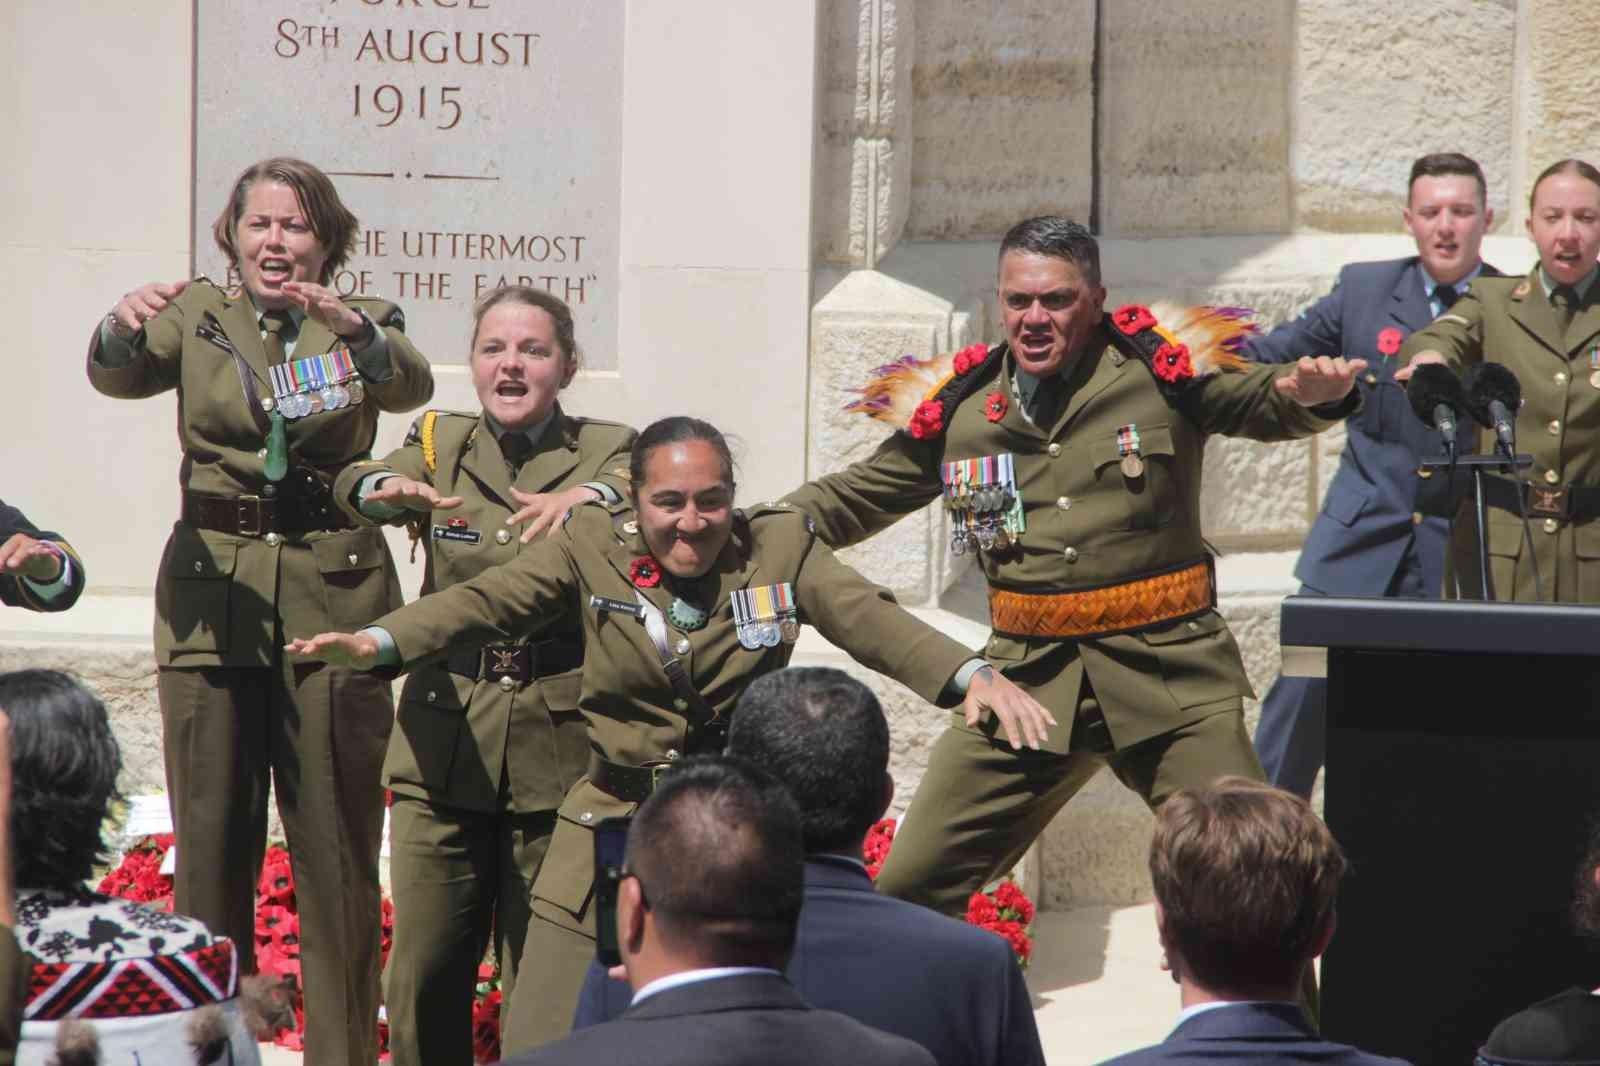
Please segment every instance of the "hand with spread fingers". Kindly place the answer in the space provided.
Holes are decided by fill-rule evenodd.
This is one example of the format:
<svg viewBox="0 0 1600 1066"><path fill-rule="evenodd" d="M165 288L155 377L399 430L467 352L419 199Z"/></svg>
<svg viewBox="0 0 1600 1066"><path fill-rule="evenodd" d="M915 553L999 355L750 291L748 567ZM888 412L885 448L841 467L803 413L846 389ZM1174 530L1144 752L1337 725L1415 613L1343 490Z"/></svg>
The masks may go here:
<svg viewBox="0 0 1600 1066"><path fill-rule="evenodd" d="M145 322L154 317L167 307L190 283L187 278L170 283L150 282L126 294L116 303L106 321L113 335L123 340L130 340L138 334Z"/></svg>
<svg viewBox="0 0 1600 1066"><path fill-rule="evenodd" d="M531 543L541 532L552 533L563 523L571 509L588 500L599 498L599 494L593 489L580 485L559 492L543 493L528 493L513 487L511 493L515 502L522 507L505 520L507 526L530 522L520 536L521 543Z"/></svg>
<svg viewBox="0 0 1600 1066"><path fill-rule="evenodd" d="M298 638L290 640L284 647L296 659L317 660L336 666L348 666L360 670L370 670L379 663L379 646L377 640L370 635L359 633L327 632L308 639Z"/></svg>
<svg viewBox="0 0 1600 1066"><path fill-rule="evenodd" d="M307 281L287 281L282 284L282 291L311 318L325 326L332 332L346 339L354 339L366 330L366 320L357 312L348 307L334 290L323 285Z"/></svg>
<svg viewBox="0 0 1600 1066"><path fill-rule="evenodd" d="M1045 707L991 667L977 671L971 679L963 705L966 723L970 727L976 727L986 712L992 711L999 720L1008 740L1014 749L1021 749L1024 744L1035 750L1039 750L1050 727L1058 723Z"/></svg>
<svg viewBox="0 0 1600 1066"><path fill-rule="evenodd" d="M52 543L19 532L13 535L0 546L0 569L11 574L17 574L38 582L50 582L60 577L63 570L64 560L61 550Z"/></svg>
<svg viewBox="0 0 1600 1066"><path fill-rule="evenodd" d="M1356 376L1368 367L1366 359L1322 356L1314 357L1307 356L1299 359L1292 372L1277 379L1274 384L1279 392L1290 397L1302 406L1311 407L1340 400L1347 396L1354 386Z"/></svg>
<svg viewBox="0 0 1600 1066"><path fill-rule="evenodd" d="M1398 369L1394 374L1394 380L1402 384L1407 383L1419 367L1425 365L1448 365L1447 361L1441 353L1430 350L1425 350L1417 353L1404 367Z"/></svg>
<svg viewBox="0 0 1600 1066"><path fill-rule="evenodd" d="M464 499L460 496L443 496L432 486L426 483L401 476L384 477L376 489L366 495L366 502L380 503L426 513L435 510L450 510L460 507Z"/></svg>

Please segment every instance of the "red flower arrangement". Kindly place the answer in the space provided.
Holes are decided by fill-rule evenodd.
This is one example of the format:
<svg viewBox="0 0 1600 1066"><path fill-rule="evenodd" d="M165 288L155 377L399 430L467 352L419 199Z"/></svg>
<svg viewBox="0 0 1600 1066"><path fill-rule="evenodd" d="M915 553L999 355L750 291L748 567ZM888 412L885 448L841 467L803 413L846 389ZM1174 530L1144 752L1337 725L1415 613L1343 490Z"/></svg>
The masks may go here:
<svg viewBox="0 0 1600 1066"><path fill-rule="evenodd" d="M1194 377L1194 370L1187 345L1163 343L1152 358L1151 367L1157 377L1171 385Z"/></svg>
<svg viewBox="0 0 1600 1066"><path fill-rule="evenodd" d="M1007 940L1021 966L1026 967L1031 957L1032 943L1029 931L1036 913L1034 904L1009 875L988 892L976 892L970 897L965 919L968 923L996 934ZM869 877L875 880L891 849L896 827L895 819L884 819L872 826L864 840L863 855Z"/></svg>
<svg viewBox="0 0 1600 1066"><path fill-rule="evenodd" d="M987 359L988 350L985 344L978 343L969 346L956 353L953 359L953 371L958 376L964 375Z"/></svg>
<svg viewBox="0 0 1600 1066"><path fill-rule="evenodd" d="M1008 399L1001 391L996 391L987 395L985 403L985 416L992 423L999 422L1005 415L1008 409Z"/></svg>
<svg viewBox="0 0 1600 1066"><path fill-rule="evenodd" d="M1148 309L1141 305L1124 305L1113 312L1111 317L1116 328L1124 334L1130 336L1156 325L1156 319Z"/></svg>
<svg viewBox="0 0 1600 1066"><path fill-rule="evenodd" d="M943 430L943 409L941 404L935 401L925 401L917 407L910 421L908 428L912 437L920 440L938 436Z"/></svg>
<svg viewBox="0 0 1600 1066"><path fill-rule="evenodd" d="M280 980L293 1012L294 1027L281 1029L272 1036L275 1044L293 1050L304 1050L304 1006L301 982L301 945L292 863L286 848L276 844L267 849L258 888L255 933L257 971ZM144 838L130 848L119 865L100 882L99 892L172 910L172 878L158 873L162 861L175 840L173 834L161 834ZM474 1055L476 1063L490 1063L500 1060L500 1013L502 996L497 965L487 961L480 966L472 1014ZM393 940L394 912L392 901L384 894L381 903L381 965L387 964ZM381 1016L378 1023L380 1059L388 1059L388 1025Z"/></svg>
<svg viewBox="0 0 1600 1066"><path fill-rule="evenodd" d="M1403 337L1401 331L1394 327L1387 327L1378 333L1376 345L1378 351L1385 356L1393 356L1399 351Z"/></svg>
<svg viewBox="0 0 1600 1066"><path fill-rule="evenodd" d="M661 582L661 571L659 565L652 556L646 555L635 558L629 565L629 576L632 583L639 588L654 588Z"/></svg>

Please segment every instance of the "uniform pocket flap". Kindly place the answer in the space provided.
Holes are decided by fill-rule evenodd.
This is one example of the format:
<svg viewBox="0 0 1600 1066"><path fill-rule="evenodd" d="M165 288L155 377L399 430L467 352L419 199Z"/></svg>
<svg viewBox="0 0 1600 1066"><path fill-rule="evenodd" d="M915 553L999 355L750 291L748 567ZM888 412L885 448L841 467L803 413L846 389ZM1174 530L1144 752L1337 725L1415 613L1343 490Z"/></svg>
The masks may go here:
<svg viewBox="0 0 1600 1066"><path fill-rule="evenodd" d="M614 797L598 789L585 778L570 790L561 805L548 852L533 885L533 896L564 911L577 922L583 922L594 887L593 830L604 818L628 816L638 805Z"/></svg>
<svg viewBox="0 0 1600 1066"><path fill-rule="evenodd" d="M547 708L553 711L572 711L577 710L582 689L582 667L541 678L539 684Z"/></svg>
<svg viewBox="0 0 1600 1066"><path fill-rule="evenodd" d="M1143 631L1139 634L1148 644L1158 646L1178 643L1214 634L1226 628L1225 620L1214 610L1188 620L1171 623L1161 627Z"/></svg>
<svg viewBox="0 0 1600 1066"><path fill-rule="evenodd" d="M230 578L235 569L238 545L230 541L206 541L197 530L182 531L180 526L180 532L174 536L171 559L168 572L177 580L197 580Z"/></svg>
<svg viewBox="0 0 1600 1066"><path fill-rule="evenodd" d="M1335 481L1329 488L1322 508L1323 512L1345 526L1351 526L1366 508L1370 495Z"/></svg>
<svg viewBox="0 0 1600 1066"><path fill-rule="evenodd" d="M1170 456L1175 452L1170 427L1164 425L1137 426L1139 453L1144 456L1159 455ZM1090 446L1091 460L1096 471L1107 464L1119 462L1124 454L1115 434L1108 437L1102 436Z"/></svg>
<svg viewBox="0 0 1600 1066"><path fill-rule="evenodd" d="M1600 521L1588 521L1573 527L1575 552L1578 557L1587 559L1600 558Z"/></svg>
<svg viewBox="0 0 1600 1066"><path fill-rule="evenodd" d="M363 530L332 537L313 540L310 544L320 572L324 574L370 570L382 566L384 559L380 541L374 542L368 531Z"/></svg>

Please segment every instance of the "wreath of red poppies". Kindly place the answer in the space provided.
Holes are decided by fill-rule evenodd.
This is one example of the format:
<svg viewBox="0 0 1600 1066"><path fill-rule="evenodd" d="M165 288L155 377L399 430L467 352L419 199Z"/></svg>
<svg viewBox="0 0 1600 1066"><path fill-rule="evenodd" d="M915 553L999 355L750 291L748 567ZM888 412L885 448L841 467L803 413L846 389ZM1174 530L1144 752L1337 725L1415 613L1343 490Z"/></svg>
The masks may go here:
<svg viewBox="0 0 1600 1066"><path fill-rule="evenodd" d="M661 570L659 564L652 556L647 555L638 557L632 560L629 567L629 578L634 585L639 588L654 588L661 582Z"/></svg>
<svg viewBox="0 0 1600 1066"><path fill-rule="evenodd" d="M1008 399L1001 391L994 391L987 396L985 402L985 415L989 422L994 423L999 422L1005 415L1008 409Z"/></svg>

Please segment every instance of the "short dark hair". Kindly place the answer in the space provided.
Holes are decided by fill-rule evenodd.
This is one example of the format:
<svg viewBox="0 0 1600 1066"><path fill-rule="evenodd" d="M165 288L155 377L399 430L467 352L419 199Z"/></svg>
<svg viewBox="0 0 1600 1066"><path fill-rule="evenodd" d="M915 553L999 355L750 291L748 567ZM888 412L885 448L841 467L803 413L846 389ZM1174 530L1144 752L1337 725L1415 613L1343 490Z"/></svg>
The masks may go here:
<svg viewBox="0 0 1600 1066"><path fill-rule="evenodd" d="M289 187L295 194L311 228L326 256L319 282L325 286L354 251L359 227L358 219L343 203L329 177L312 163L290 157L274 157L251 164L235 180L227 202L213 224L212 233L217 245L232 266L238 265L237 227L243 213L249 189L259 181L279 182Z"/></svg>
<svg viewBox="0 0 1600 1066"><path fill-rule="evenodd" d="M1017 251L1067 260L1076 266L1087 284L1098 287L1102 284L1098 242L1086 227L1064 216L1046 215L1027 219L1014 225L1005 235L1000 244L999 256L1002 260L1008 252Z"/></svg>
<svg viewBox="0 0 1600 1066"><path fill-rule="evenodd" d="M637 493L644 480L645 467L652 452L662 446L693 441L703 441L711 445L723 462L725 482L731 490L734 486L734 464L729 446L723 434L708 422L687 416L672 416L652 422L635 439L630 452L629 472L633 493Z"/></svg>
<svg viewBox="0 0 1600 1066"><path fill-rule="evenodd" d="M1239 777L1224 777L1210 785L1179 789L1158 809L1149 858L1155 895L1163 910L1165 935L1200 984L1217 992L1292 985L1315 951L1333 916L1335 896L1347 864L1337 841L1303 798L1266 784Z"/></svg>
<svg viewBox="0 0 1600 1066"><path fill-rule="evenodd" d="M503 303L513 303L533 307L544 311L552 318L556 331L556 342L569 365L579 364L581 354L575 336L574 320L570 307L564 300L545 290L526 285L509 285L493 289L478 300L473 309L473 323L472 348L475 348L482 320L491 308Z"/></svg>
<svg viewBox="0 0 1600 1066"><path fill-rule="evenodd" d="M117 797L116 780L121 767L120 753L104 706L96 696L68 675L54 670L30 669L0 674L0 706L9 715L12 756L11 832L17 884L24 888L71 888L91 876L95 865L108 857L101 832L110 802Z"/></svg>
<svg viewBox="0 0 1600 1066"><path fill-rule="evenodd" d="M1552 164L1543 170L1533 184L1529 196L1529 207L1532 211L1539 187L1547 178L1560 174L1575 174L1600 187L1600 171L1587 162L1574 158L1567 158Z"/></svg>
<svg viewBox="0 0 1600 1066"><path fill-rule="evenodd" d="M1473 158L1457 152L1442 152L1423 155L1413 163L1408 182L1408 202L1415 183L1422 177L1464 176L1475 179L1479 189L1480 206L1486 205L1487 195L1486 180L1481 167Z"/></svg>
<svg viewBox="0 0 1600 1066"><path fill-rule="evenodd" d="M844 852L857 848L880 814L889 755L889 730L881 705L870 689L843 671L825 667L791 667L765 675L750 685L739 699L728 732L728 753L765 769L787 788L799 807L807 852Z"/></svg>
<svg viewBox="0 0 1600 1066"><path fill-rule="evenodd" d="M784 965L792 948L802 902L804 857L798 810L783 788L755 767L723 755L687 759L667 775L635 815L627 837L626 865L636 878L666 946L716 965Z"/></svg>

